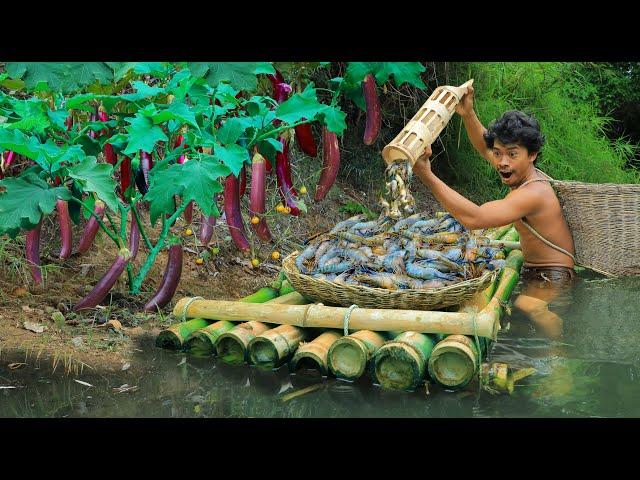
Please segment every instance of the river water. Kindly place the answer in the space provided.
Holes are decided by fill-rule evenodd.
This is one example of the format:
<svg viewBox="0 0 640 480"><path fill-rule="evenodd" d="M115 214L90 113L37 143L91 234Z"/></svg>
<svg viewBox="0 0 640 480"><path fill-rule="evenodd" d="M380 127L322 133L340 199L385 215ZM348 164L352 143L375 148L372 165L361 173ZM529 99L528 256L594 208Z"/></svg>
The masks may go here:
<svg viewBox="0 0 640 480"><path fill-rule="evenodd" d="M607 279L582 273L573 289L573 303L564 315L564 334L561 341L549 341L536 331L525 317L515 312L506 319L510 327L502 331L491 349L489 361L507 363L514 368L534 367L536 373L518 382L512 395L492 395L473 383L461 391L450 391L431 385L428 394L424 386L412 393L384 391L365 377L354 383L305 375L290 375L286 366L276 371L263 371L249 366L231 367L211 358L200 358L156 348L151 342L142 345L131 361L139 367L115 374L101 375L86 369L79 375L65 375L60 367L53 373L50 361L31 362L22 368L10 369L4 353L0 364L0 417L274 417L278 418L337 417L640 417L640 278ZM291 398L289 394L311 386L308 393Z"/></svg>

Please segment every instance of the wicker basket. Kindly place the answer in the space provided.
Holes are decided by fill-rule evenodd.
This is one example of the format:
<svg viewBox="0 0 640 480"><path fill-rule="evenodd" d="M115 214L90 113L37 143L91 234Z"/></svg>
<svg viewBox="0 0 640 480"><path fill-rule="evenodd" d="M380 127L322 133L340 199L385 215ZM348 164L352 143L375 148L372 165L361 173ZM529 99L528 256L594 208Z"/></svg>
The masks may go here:
<svg viewBox="0 0 640 480"><path fill-rule="evenodd" d="M359 307L368 308L401 309L412 310L432 310L460 304L469 299L477 292L487 288L495 277L497 271L487 271L479 277L444 287L419 290L412 289L398 290L391 290L363 286L343 285L301 274L295 264L295 260L299 252L296 251L286 257L282 263L284 272L292 285L299 293L312 300L330 305L349 306L356 303Z"/></svg>
<svg viewBox="0 0 640 480"><path fill-rule="evenodd" d="M640 275L640 184L593 184L574 181L564 181L552 180L552 184L557 194L573 236L577 260L579 264L608 275Z"/></svg>

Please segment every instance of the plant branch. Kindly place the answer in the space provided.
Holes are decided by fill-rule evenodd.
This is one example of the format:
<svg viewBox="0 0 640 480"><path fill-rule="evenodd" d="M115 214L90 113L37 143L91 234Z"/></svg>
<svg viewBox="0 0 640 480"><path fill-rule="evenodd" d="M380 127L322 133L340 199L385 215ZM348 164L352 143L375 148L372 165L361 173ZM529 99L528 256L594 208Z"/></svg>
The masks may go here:
<svg viewBox="0 0 640 480"><path fill-rule="evenodd" d="M122 245L119 238L103 223L102 219L95 215L93 211L83 202L75 197L71 197L70 201L75 202L79 204L96 219L100 226L111 239L115 242L119 249L122 248Z"/></svg>
<svg viewBox="0 0 640 480"><path fill-rule="evenodd" d="M147 257L138 274L133 281L130 293L133 294L138 294L140 291L141 285L152 266L158 253L164 246L166 242L166 238L169 232L170 228L186 208L189 202L183 202L176 210L171 217L166 221L163 215L163 228L158 241Z"/></svg>

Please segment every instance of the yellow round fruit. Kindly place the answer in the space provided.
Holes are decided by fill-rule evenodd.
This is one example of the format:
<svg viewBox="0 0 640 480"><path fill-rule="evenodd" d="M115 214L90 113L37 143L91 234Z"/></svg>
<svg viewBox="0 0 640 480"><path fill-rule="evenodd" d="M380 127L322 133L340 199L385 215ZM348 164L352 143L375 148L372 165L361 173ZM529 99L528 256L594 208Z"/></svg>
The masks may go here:
<svg viewBox="0 0 640 480"><path fill-rule="evenodd" d="M280 203L276 206L276 211L279 213L283 213L285 210L284 204Z"/></svg>
<svg viewBox="0 0 640 480"><path fill-rule="evenodd" d="M307 190L305 186L302 186L300 189L300 193L302 194L306 194L307 192Z"/></svg>
<svg viewBox="0 0 640 480"><path fill-rule="evenodd" d="M185 235L189 236L193 234L193 231L192 230L188 228L188 229L185 230Z"/></svg>
<svg viewBox="0 0 640 480"><path fill-rule="evenodd" d="M201 258L197 258L195 261L197 265L202 265L203 263L203 259Z"/></svg>
<svg viewBox="0 0 640 480"><path fill-rule="evenodd" d="M253 258L251 261L251 263L253 267L257 267L260 263L260 262L257 258Z"/></svg>
<svg viewBox="0 0 640 480"><path fill-rule="evenodd" d="M254 215L251 219L251 223L254 225L257 225L260 221L259 217L255 216Z"/></svg>
<svg viewBox="0 0 640 480"><path fill-rule="evenodd" d="M280 253L277 251L275 251L271 253L271 258L275 260L278 260L280 257Z"/></svg>
<svg viewBox="0 0 640 480"><path fill-rule="evenodd" d="M285 212L283 213L290 214L291 212L291 207L287 206L286 208L285 206Z"/></svg>

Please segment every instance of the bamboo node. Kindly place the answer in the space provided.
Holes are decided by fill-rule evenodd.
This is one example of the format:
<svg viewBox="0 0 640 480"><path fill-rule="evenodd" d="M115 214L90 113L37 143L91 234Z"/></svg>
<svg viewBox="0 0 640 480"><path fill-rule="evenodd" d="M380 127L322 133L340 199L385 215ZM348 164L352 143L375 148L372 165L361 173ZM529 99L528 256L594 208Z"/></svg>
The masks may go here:
<svg viewBox="0 0 640 480"><path fill-rule="evenodd" d="M352 304L347 310L345 313L343 320L343 328L344 336L348 336L349 335L348 328L351 312L352 313L353 309L358 308L360 307L356 304Z"/></svg>
<svg viewBox="0 0 640 480"><path fill-rule="evenodd" d="M180 318L182 322L186 321L186 316L187 310L191 303L195 301L196 300L204 300L204 298L200 296L196 296L191 298L186 302L186 303L181 313Z"/></svg>

